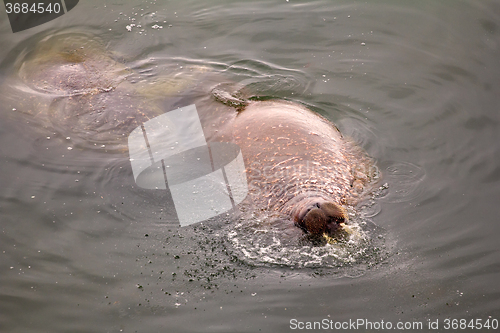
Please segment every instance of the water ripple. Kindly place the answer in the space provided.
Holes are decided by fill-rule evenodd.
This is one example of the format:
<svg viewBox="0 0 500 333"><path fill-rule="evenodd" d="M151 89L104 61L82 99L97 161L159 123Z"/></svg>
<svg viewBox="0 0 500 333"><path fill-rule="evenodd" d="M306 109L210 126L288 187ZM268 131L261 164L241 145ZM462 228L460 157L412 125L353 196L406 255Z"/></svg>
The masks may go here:
<svg viewBox="0 0 500 333"><path fill-rule="evenodd" d="M398 203L411 201L420 196L424 191L421 185L426 175L425 170L421 167L415 164L408 162L389 162L388 165L382 168L384 176L384 180L389 184L389 191L382 200L386 202L394 203Z"/></svg>

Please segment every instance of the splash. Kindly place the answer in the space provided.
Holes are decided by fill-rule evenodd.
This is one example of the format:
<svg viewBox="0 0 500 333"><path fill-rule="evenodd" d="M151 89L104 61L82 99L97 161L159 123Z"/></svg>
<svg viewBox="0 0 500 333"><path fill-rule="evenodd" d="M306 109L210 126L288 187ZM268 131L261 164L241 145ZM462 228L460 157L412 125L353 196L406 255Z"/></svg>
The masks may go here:
<svg viewBox="0 0 500 333"><path fill-rule="evenodd" d="M322 244L316 244L310 241L305 234L290 221L282 216L268 214L264 212L244 212L237 222L230 226L226 232L229 246L243 262L251 266L273 266L295 268L330 268L351 267L362 264L374 265L382 260L381 249L383 245L383 230L364 218L353 210L349 210L349 222L345 225L339 236L335 238L325 237Z"/></svg>

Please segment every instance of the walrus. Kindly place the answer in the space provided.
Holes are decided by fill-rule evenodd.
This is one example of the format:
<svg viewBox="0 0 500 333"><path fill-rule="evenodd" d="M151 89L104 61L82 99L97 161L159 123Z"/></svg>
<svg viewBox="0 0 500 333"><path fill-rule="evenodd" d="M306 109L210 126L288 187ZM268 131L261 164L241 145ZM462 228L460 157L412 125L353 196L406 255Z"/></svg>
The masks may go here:
<svg viewBox="0 0 500 333"><path fill-rule="evenodd" d="M226 103L239 111L238 115L220 130L222 141L233 140L241 148L247 169L251 198L258 207L286 215L306 233L313 236L324 235L334 235L347 220L345 205L358 197L373 176L370 172L371 159L344 138L332 123L298 103L281 100L257 101L243 101L230 97L222 97ZM16 60L13 81L2 87L6 92L3 102L7 101L13 109L37 118L45 128L62 133L67 137L76 135L84 143L114 143L119 145L130 131L145 121L164 113L158 98L172 97L192 88L207 69L202 66L192 66L179 72L168 73L154 84L128 81L133 72L117 60L100 39L90 33L75 31L62 31L46 36L32 48L27 48Z"/></svg>
<svg viewBox="0 0 500 333"><path fill-rule="evenodd" d="M269 100L267 101L251 101L240 108L240 112L222 131L218 140L235 142L241 149L245 164L250 196L255 206L268 211L282 213L290 219L311 238L334 237L348 220L345 204L354 203L366 187L375 177L373 162L359 147L344 138L336 126L325 118L298 103L281 100Z"/></svg>
<svg viewBox="0 0 500 333"><path fill-rule="evenodd" d="M166 101L174 104L193 91L201 79L210 68L204 66L185 64L179 67L176 63L169 64L160 75L145 80L144 76L128 66L126 61L107 48L107 43L93 32L75 28L45 32L31 38L20 44L18 52L13 55L14 61L5 67L12 67L4 85L0 85L3 93L0 97L0 103L5 104L11 109L28 116L38 124L40 129L47 129L53 133L59 133L63 137L70 137L75 145L92 149L102 145L124 151L127 135L135 128L148 120L164 113Z"/></svg>

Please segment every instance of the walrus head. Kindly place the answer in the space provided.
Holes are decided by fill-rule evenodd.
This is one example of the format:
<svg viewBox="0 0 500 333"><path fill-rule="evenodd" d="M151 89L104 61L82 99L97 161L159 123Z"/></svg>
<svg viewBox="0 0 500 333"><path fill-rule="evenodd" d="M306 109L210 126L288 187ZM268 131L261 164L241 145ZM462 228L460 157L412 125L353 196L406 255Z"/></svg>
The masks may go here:
<svg viewBox="0 0 500 333"><path fill-rule="evenodd" d="M292 214L293 219L296 225L308 233L314 236L320 236L325 234L330 235L334 234L340 227L340 224L345 222L347 219L347 215L345 209L337 203L319 197L309 198L311 197L303 199L295 205Z"/></svg>

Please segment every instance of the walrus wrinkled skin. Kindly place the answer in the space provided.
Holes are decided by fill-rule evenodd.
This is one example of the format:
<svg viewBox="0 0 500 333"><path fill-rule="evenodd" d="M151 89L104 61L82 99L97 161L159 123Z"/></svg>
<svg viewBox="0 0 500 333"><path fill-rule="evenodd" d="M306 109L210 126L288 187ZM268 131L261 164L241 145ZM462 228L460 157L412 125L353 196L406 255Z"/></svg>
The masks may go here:
<svg viewBox="0 0 500 333"><path fill-rule="evenodd" d="M261 209L283 213L308 234L314 236L325 235L334 235L341 223L347 222L347 213L343 205L357 197L372 176L368 173L372 162L360 148L345 140L337 128L326 119L297 103L273 100L269 101L250 102L235 118L223 132L220 140L231 140L241 148L245 164L251 200Z"/></svg>

